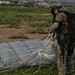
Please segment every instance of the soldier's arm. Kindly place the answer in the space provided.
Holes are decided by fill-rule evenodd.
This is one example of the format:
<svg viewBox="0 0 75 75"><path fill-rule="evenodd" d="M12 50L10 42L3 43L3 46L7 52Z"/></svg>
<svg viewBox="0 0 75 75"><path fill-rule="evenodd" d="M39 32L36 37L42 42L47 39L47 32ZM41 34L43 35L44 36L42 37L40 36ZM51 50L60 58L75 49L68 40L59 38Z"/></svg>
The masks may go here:
<svg viewBox="0 0 75 75"><path fill-rule="evenodd" d="M55 20L51 26L50 29L51 33L52 32L56 31L54 30L58 28L60 22L62 22L64 18L65 14L63 13L59 13L58 15L57 13Z"/></svg>
<svg viewBox="0 0 75 75"><path fill-rule="evenodd" d="M55 32L55 29L58 27L59 23L58 22L54 22L51 26L50 28L50 32Z"/></svg>

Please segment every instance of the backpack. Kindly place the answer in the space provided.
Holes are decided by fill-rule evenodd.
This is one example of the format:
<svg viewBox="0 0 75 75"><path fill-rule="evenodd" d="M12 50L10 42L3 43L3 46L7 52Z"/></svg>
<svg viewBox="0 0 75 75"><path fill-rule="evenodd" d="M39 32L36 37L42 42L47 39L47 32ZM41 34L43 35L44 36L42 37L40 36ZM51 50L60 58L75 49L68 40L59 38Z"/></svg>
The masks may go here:
<svg viewBox="0 0 75 75"><path fill-rule="evenodd" d="M66 11L60 11L64 13L68 16L68 33L73 41L75 42L75 13L73 13Z"/></svg>

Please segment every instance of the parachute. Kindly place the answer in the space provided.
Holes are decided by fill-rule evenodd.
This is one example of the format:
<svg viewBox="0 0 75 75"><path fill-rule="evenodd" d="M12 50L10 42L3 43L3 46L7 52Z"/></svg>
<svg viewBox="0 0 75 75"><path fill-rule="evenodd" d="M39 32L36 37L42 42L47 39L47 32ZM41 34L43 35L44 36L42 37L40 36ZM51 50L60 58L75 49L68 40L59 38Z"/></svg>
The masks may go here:
<svg viewBox="0 0 75 75"><path fill-rule="evenodd" d="M50 33L47 38L45 39L47 40L29 40L21 42L19 41L4 43L0 43L0 71L3 71L11 69L20 67L24 65L27 66L43 65L46 65L56 63L56 59L57 53L54 43L54 41L51 41L51 38ZM74 49L74 54L72 55L75 55L75 51Z"/></svg>
<svg viewBox="0 0 75 75"><path fill-rule="evenodd" d="M39 65L44 64L42 65L46 64L50 64L56 61L56 57L57 53L56 52L56 48L54 46L54 42L50 40L50 34L49 34L46 40L29 40L22 42L18 41L5 43L0 43L0 70L2 71L3 70L7 70L11 68L17 68L23 66L23 65L28 66L32 66Z"/></svg>

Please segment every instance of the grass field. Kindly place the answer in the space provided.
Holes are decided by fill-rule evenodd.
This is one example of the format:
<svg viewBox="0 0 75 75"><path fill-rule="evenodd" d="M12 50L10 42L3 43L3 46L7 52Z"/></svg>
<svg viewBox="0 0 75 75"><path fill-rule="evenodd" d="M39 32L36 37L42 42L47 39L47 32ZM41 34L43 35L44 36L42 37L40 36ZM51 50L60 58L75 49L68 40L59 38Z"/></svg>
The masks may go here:
<svg viewBox="0 0 75 75"><path fill-rule="evenodd" d="M50 13L50 9L45 9L39 8L41 9L37 8L0 8L0 30L1 34L0 34L3 38L4 36L4 39L1 39L0 42L4 42L13 41L13 39L16 40L14 39L18 40L33 39L42 39L47 36L48 32L48 28L49 28L51 24L52 16ZM5 33L2 32L6 31L5 32ZM8 36L5 36L6 35ZM6 41L7 40L9 41Z"/></svg>
<svg viewBox="0 0 75 75"><path fill-rule="evenodd" d="M24 65L23 67L14 70L10 70L8 72L2 72L2 73L0 73L0 75L57 75L57 67L54 67L54 68L50 67L50 65L42 65L41 68L38 70L39 66L34 66L34 67L25 67ZM51 69L52 68L52 69Z"/></svg>
<svg viewBox="0 0 75 75"><path fill-rule="evenodd" d="M16 27L23 24L23 22L26 22L30 25L28 26L36 27L34 26L41 27L41 26L44 27L48 27L51 21L52 17L50 17L50 11L47 9L42 10L44 9L40 9L36 8L38 9L34 8L27 8L29 9L25 8L26 9L18 8L0 8L0 24L6 24L4 25L9 24L10 26L8 27ZM44 21L40 23L34 23L36 24L32 23L35 21ZM34 24L34 25L33 26L33 24ZM38 24L39 24L39 25L38 26ZM43 25L44 26L42 26L42 25Z"/></svg>
<svg viewBox="0 0 75 75"><path fill-rule="evenodd" d="M25 39L23 40L28 39L30 39L31 35L30 37L27 35L31 34L29 35L33 34L32 36L36 34L41 34L37 36L39 36L43 34L46 35L44 34L48 34L47 28L48 29L50 27L52 19L52 15L50 14L50 10L48 9L30 8L0 8L0 30L6 29L13 29L14 27L14 30L13 30L11 34L13 34L6 37L4 35L4 37L12 40L13 39ZM26 67L25 66L18 69L11 70L7 72L0 72L0 75L57 75L57 68L56 66L52 68L50 65L49 65L44 66L46 65L42 66L37 72L38 66L30 67L32 68ZM22 26L24 27L22 28L26 28L21 30L24 32L17 33L17 35L13 33L14 31L15 30L16 30L15 32L19 29L20 32ZM75 12L75 10L70 10L73 12ZM6 30L5 30L4 34L5 33L8 35L6 32ZM1 43L3 41L2 39ZM42 38L44 38L43 36ZM10 32L9 33L10 35Z"/></svg>

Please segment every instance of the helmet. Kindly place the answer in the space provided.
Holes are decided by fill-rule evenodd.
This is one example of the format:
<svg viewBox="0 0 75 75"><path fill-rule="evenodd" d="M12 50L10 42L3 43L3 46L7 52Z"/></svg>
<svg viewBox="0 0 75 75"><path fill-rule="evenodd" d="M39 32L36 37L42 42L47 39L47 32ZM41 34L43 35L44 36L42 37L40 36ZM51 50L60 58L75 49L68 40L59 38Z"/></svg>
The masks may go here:
<svg viewBox="0 0 75 75"><path fill-rule="evenodd" d="M51 12L53 15L57 14L62 7L61 5L59 6L60 5L55 5L51 7Z"/></svg>

